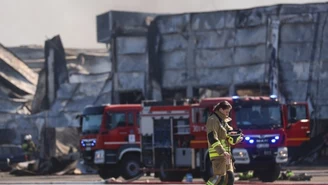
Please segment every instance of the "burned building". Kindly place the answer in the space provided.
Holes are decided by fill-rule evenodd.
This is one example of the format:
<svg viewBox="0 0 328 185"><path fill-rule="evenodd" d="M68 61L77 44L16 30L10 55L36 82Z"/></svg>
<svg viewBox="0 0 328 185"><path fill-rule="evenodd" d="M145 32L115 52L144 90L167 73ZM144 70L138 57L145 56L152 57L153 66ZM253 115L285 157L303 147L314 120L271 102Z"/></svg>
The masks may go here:
<svg viewBox="0 0 328 185"><path fill-rule="evenodd" d="M31 114L31 102L34 98L38 79L38 74L32 70L16 55L7 48L0 44L0 78L1 76L0 85L0 93L1 105L0 112L1 118L0 131L1 139L0 144L3 143L9 142L17 137L21 136L17 133L13 131L16 129L24 129L24 124L11 124L14 119L20 114L27 115Z"/></svg>
<svg viewBox="0 0 328 185"><path fill-rule="evenodd" d="M124 98L128 92L136 92L137 97L143 97L147 99L162 99L184 97L222 96L229 95L265 95L274 94L278 95L282 101L308 101L314 111L312 116L315 122L321 120L321 123L328 118L325 113L328 107L328 101L325 95L327 91L326 73L328 66L325 62L328 56L325 50L327 43L327 17L328 3L319 3L321 4L279 5L240 10L218 11L213 12L158 15L144 13L111 11L97 16L97 41L110 46L110 57L113 67L112 99L113 103L125 103ZM130 97L134 95L130 93Z"/></svg>
<svg viewBox="0 0 328 185"><path fill-rule="evenodd" d="M51 156L62 155L62 151L57 151L59 146L68 148L72 147L75 151L78 149L79 139L78 130L79 124L75 117L85 106L104 102L111 97L111 65L107 51L107 49L82 49L64 48L59 36L56 36L46 41L46 47L34 46L25 46L6 48L1 45L0 52L0 61L3 67L0 75L4 77L1 82L2 102L0 126L0 136L1 140L0 144L21 144L25 134L32 134L33 140L40 149L41 156Z"/></svg>

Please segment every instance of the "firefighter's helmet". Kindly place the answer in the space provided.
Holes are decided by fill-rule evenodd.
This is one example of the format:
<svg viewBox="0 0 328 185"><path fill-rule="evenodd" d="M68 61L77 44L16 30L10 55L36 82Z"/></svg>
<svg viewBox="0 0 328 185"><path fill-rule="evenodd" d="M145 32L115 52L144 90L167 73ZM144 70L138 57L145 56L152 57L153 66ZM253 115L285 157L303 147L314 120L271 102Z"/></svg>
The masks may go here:
<svg viewBox="0 0 328 185"><path fill-rule="evenodd" d="M229 130L231 131L227 131L227 140L231 145L235 145L240 142L243 141L244 138L242 133L241 130Z"/></svg>
<svg viewBox="0 0 328 185"><path fill-rule="evenodd" d="M32 140L32 136L29 134L27 136L26 134L24 138L26 141L31 140Z"/></svg>

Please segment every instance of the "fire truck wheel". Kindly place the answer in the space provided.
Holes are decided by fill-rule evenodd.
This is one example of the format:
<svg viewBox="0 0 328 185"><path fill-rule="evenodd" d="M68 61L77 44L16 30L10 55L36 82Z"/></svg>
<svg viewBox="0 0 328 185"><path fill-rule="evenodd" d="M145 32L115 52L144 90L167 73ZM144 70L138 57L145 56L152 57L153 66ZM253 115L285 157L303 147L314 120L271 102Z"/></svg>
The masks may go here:
<svg viewBox="0 0 328 185"><path fill-rule="evenodd" d="M180 171L169 171L172 170L171 166L166 160L162 160L161 164L160 165L159 178L162 182L169 181L174 181L181 182L183 179L185 175L185 173Z"/></svg>
<svg viewBox="0 0 328 185"><path fill-rule="evenodd" d="M121 162L121 169L122 177L126 180L128 180L136 177L141 175L142 171L140 170L141 168L140 157L137 156L139 155L127 155L125 156L124 156Z"/></svg>
<svg viewBox="0 0 328 185"><path fill-rule="evenodd" d="M278 179L279 176L281 171L281 168L279 164L275 164L271 166L271 167L264 171L258 171L256 172L259 179L263 182L273 182Z"/></svg>
<svg viewBox="0 0 328 185"><path fill-rule="evenodd" d="M213 176L212 164L210 160L207 158L206 161L205 171L203 171L201 172L202 178L204 181L205 182L206 182L210 179L209 178Z"/></svg>
<svg viewBox="0 0 328 185"><path fill-rule="evenodd" d="M102 179L108 179L113 177L114 178L118 178L120 176L119 171L115 170L108 170L111 169L116 169L112 167L106 167L108 166L100 168L99 167L98 174Z"/></svg>

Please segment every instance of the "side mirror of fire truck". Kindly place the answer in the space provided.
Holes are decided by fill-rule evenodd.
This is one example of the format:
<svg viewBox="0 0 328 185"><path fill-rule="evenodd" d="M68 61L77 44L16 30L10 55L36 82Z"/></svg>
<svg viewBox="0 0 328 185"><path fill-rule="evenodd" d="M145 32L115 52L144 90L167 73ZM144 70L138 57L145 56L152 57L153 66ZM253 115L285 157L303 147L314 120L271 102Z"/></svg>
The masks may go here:
<svg viewBox="0 0 328 185"><path fill-rule="evenodd" d="M82 121L83 115L79 114L75 116L76 117L74 118L79 120L79 125L81 129L82 127Z"/></svg>
<svg viewBox="0 0 328 185"><path fill-rule="evenodd" d="M107 111L107 115L106 128L108 129L112 129L112 124L111 123L112 117L112 113L108 112Z"/></svg>
<svg viewBox="0 0 328 185"><path fill-rule="evenodd" d="M289 113L288 118L288 122L292 123L296 121L296 119L295 119L297 116L297 111L295 107L293 106L289 106L288 109Z"/></svg>
<svg viewBox="0 0 328 185"><path fill-rule="evenodd" d="M288 124L286 126L287 129L290 129L291 125L297 121L296 116L297 118L297 111L295 107L293 106L288 106Z"/></svg>

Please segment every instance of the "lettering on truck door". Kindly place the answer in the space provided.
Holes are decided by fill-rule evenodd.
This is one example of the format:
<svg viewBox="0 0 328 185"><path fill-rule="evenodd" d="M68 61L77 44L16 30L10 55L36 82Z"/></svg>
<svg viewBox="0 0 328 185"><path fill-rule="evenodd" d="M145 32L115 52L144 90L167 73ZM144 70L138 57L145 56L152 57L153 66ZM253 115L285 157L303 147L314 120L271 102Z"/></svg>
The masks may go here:
<svg viewBox="0 0 328 185"><path fill-rule="evenodd" d="M307 108L308 107L304 104L291 104L287 105L287 123L286 131L287 139L287 145L290 147L296 147L300 145L305 141L309 140L310 127L310 123Z"/></svg>

